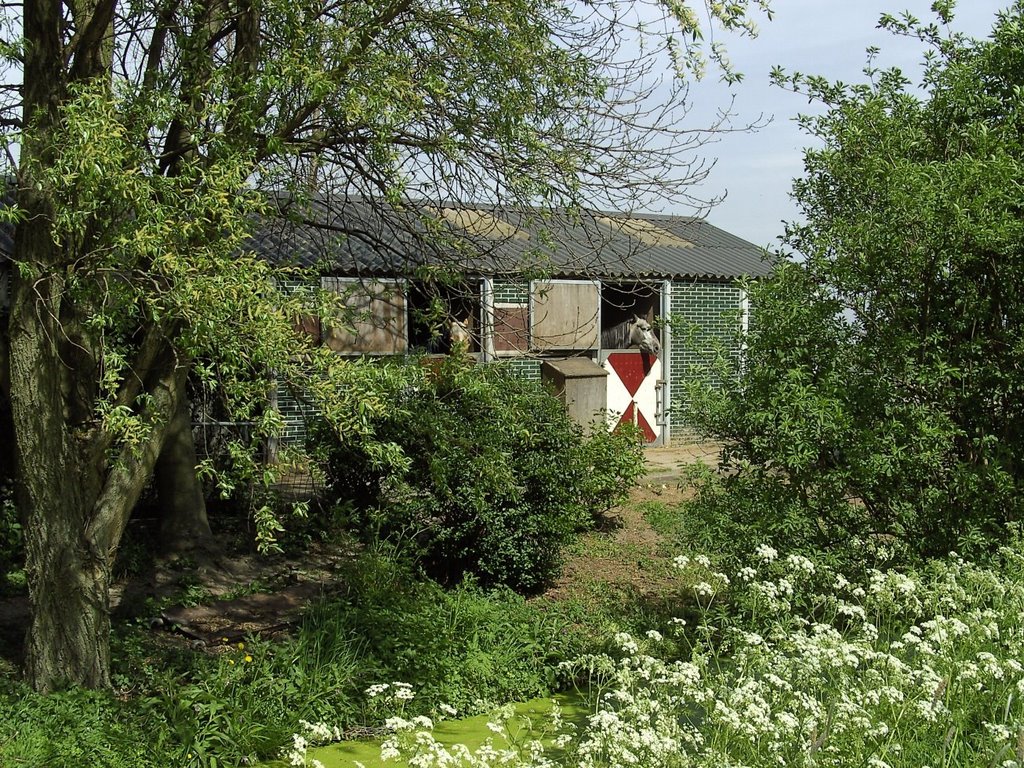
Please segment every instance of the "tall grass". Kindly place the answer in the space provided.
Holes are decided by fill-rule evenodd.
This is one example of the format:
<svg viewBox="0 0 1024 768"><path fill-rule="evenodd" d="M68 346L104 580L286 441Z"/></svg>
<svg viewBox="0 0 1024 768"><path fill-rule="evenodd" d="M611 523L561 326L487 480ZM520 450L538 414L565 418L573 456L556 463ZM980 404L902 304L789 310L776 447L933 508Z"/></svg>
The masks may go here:
<svg viewBox="0 0 1024 768"><path fill-rule="evenodd" d="M558 613L544 610L508 590L486 591L470 581L449 590L417 577L409 567L384 554L369 552L352 561L343 579L344 589L312 606L292 636L275 642L253 639L215 655L160 645L142 624L120 627L114 642L117 696L71 690L43 698L12 681L0 688L0 765L22 768L145 768L149 766L237 766L277 756L303 721L328 722L342 730L382 723L363 691L378 680L408 680L420 691L409 712L429 711L437 701L449 701L463 712L483 711L496 703L536 697L552 691L559 662L567 658L570 638Z"/></svg>

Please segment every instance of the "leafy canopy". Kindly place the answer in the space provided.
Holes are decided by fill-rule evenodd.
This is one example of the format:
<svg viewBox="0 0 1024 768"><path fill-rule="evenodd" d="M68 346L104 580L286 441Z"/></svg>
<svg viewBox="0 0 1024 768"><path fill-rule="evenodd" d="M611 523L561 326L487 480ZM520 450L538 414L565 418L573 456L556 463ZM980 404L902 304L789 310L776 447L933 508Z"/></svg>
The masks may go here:
<svg viewBox="0 0 1024 768"><path fill-rule="evenodd" d="M756 312L743 374L722 396L699 400L696 417L707 430L729 437L727 458L745 467L747 477L758 476L791 501L779 508L803 510L788 526L820 544L871 534L893 535L917 552L941 554L955 547L985 546L986 538L1020 517L1024 429L1024 219L1024 133L1019 76L1024 59L1024 5L1018 2L996 18L991 40L949 36L911 17L883 16L881 25L898 34L916 36L928 46L922 83L916 89L900 71L876 69L870 52L866 83L849 86L777 71L778 84L801 91L827 108L823 115L801 119L816 145L805 152L805 174L793 189L807 223L788 227L786 241L801 258L782 263L773 279L755 291ZM936 8L941 22L950 20L952 2Z"/></svg>

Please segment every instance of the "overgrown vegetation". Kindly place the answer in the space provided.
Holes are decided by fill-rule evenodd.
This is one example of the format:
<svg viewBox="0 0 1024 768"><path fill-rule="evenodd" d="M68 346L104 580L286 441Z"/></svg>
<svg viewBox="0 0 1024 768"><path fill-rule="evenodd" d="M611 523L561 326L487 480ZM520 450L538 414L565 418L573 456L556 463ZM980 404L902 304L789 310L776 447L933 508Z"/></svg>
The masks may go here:
<svg viewBox="0 0 1024 768"><path fill-rule="evenodd" d="M145 620L120 626L115 633L113 677L118 695L82 692L77 687L42 698L14 679L5 681L0 692L0 765L45 768L144 768L148 766L236 766L276 757L302 719L328 721L344 730L381 724L362 691L380 680L403 680L420 690L409 712L430 712L439 700L450 702L464 712L483 711L498 703L544 695L555 690L557 664L584 648L578 635L567 631L567 620L506 590L486 591L470 581L448 590L418 577L390 555L369 553L353 559L342 575L343 590L312 607L292 637L275 642L248 639L213 655L154 636Z"/></svg>
<svg viewBox="0 0 1024 768"><path fill-rule="evenodd" d="M451 357L436 369L415 365L405 368L401 389L395 393L394 407L372 421L372 440L341 439L326 427L320 431L317 450L326 461L331 499L340 504L355 503L353 521L366 541L387 541L414 556L431 576L449 583L469 572L486 585L502 584L519 591L536 591L557 572L563 549L574 534L592 526L599 515L621 501L643 471L642 447L637 432L626 427L611 433L598 426L588 438L556 398L536 384L507 374L500 367L471 365Z"/></svg>
<svg viewBox="0 0 1024 768"><path fill-rule="evenodd" d="M530 603L503 584L523 590L535 589L556 573L563 546L625 496L644 466L638 435L627 430L612 435L599 428L589 439L567 416L563 404L537 384L513 378L494 368L473 368L454 358L436 372L415 364L382 365L372 372L375 391L396 403L389 418L367 418L361 438L340 442L325 430L320 439L332 462L337 505L317 512L279 542L300 552L308 537L327 538L320 546L351 548L335 590L309 609L293 635L278 641L250 639L209 652L152 633L148 617L160 611L152 602L138 618L114 627L112 677L117 697L71 689L42 698L11 677L0 692L0 764L54 768L62 766L241 765L276 757L302 721L327 721L344 731L379 727L381 714L364 695L365 688L382 680L407 682L420 692L407 711L428 714L443 700L466 714L554 692L559 682L558 664L603 640L587 630L577 606ZM122 549L121 571L143 576L137 561L147 561L154 542L141 536ZM211 595L197 579L183 579L175 603L209 602ZM363 534L363 548L336 527L348 524ZM413 535L432 524L436 540ZM426 577L424 568L447 585Z"/></svg>
<svg viewBox="0 0 1024 768"><path fill-rule="evenodd" d="M692 768L728 765L809 765L840 768L850 766L997 765L1009 768L1024 762L1024 712L1018 703L1024 684L1023 646L1018 624L1024 605L1024 548L1017 538L987 567L974 565L958 557L933 562L921 571L864 569L854 582L796 553L786 556L767 546L759 547L753 560L727 575L703 555L676 560L697 610L691 625L678 624L673 638L656 631L616 634L614 651L579 656L564 667L589 687L593 713L579 732L557 718L534 726L533 733L546 733L546 741L513 737L508 715L497 709L492 726L512 747L488 744L474 752L441 746L429 735L430 723L402 716L389 720L393 733L382 745L381 753L414 760L416 766L466 765L529 768L552 765L547 751L553 745L559 749L558 765L586 768L632 765Z"/></svg>
<svg viewBox="0 0 1024 768"><path fill-rule="evenodd" d="M754 318L740 375L724 376L724 389L695 397L691 416L707 432L727 441L726 462L734 472L724 497L713 487L704 496L710 508L722 501L730 518L738 504L744 523L758 534L745 540L783 542L824 551L851 538L893 538L916 556L941 556L951 549L982 554L1001 539L1005 525L1022 517L1024 450L1023 365L1024 289L1022 179L1024 120L1017 75L1024 45L1021 3L999 17L989 41L942 37L938 26L886 16L882 24L894 32L920 37L930 48L920 92L898 71L867 70L871 82L861 85L832 85L818 78L776 73L777 81L824 105L825 113L802 121L820 147L805 152L806 175L794 188L807 224L789 227L786 241L803 259L782 263L774 277L753 289ZM952 3L936 3L939 21L949 21Z"/></svg>
<svg viewBox="0 0 1024 768"><path fill-rule="evenodd" d="M0 763L30 766L239 765L289 752L295 766L313 761L299 732L332 740L349 727L389 727L385 752L417 756L417 765L448 765L449 752L423 733L449 705L465 713L548 692L561 681L586 686L595 712L578 734L551 722L559 763L568 766L1003 766L1024 765L1024 633L1024 544L1019 533L1022 428L1021 263L1022 114L1017 77L1024 49L1024 3L1015 4L986 43L941 37L938 27L887 17L883 25L933 46L920 99L899 73L872 71L869 86L832 86L814 78L778 76L831 108L805 124L825 145L807 153L808 176L796 189L809 223L788 233L806 261L786 264L754 293L756 312L743 369L722 368L719 389L693 398L693 415L705 429L726 439L724 474L697 469L698 499L685 507L649 501L643 510L681 577L673 601L528 601L496 583L532 590L554 571L560 548L614 501L638 471L636 441L629 434L581 436L550 396L531 386L450 360L440 369L384 366L376 392L390 407L362 414L358 442L320 435L335 495L369 547L349 562L342 590L315 607L292 637L279 642L245 641L216 656L155 642L142 624L118 628L113 676L120 698L70 689L43 698L8 680L0 694ZM468 765L549 766L543 742L514 739L511 753L494 747L459 757ZM0 557L17 547L9 505L1 522ZM401 711L381 712L377 695L386 691ZM508 734L508 710L499 708L493 730ZM940 21L948 21L952 3L935 3ZM423 579L420 567L448 584Z"/></svg>

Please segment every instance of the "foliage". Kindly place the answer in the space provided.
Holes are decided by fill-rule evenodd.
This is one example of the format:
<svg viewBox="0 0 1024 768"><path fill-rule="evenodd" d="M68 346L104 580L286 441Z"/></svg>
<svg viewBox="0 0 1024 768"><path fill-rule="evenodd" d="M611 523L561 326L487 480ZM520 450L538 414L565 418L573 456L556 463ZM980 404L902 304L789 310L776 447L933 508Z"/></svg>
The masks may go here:
<svg viewBox="0 0 1024 768"><path fill-rule="evenodd" d="M23 561L23 536L21 524L13 499L13 490L6 484L0 486L0 594L4 593L9 587L20 585L24 577L20 567Z"/></svg>
<svg viewBox="0 0 1024 768"><path fill-rule="evenodd" d="M143 736L150 732L150 723L140 712L129 710L110 695L78 690L65 691L50 697L37 696L21 684L5 681L0 683L0 765L30 768L77 768L86 765L102 768L129 768L152 765L152 745Z"/></svg>
<svg viewBox="0 0 1024 768"><path fill-rule="evenodd" d="M782 556L771 547L760 545L753 560L730 576L715 570L706 556L677 559L700 609L692 626L680 630L690 649L682 655L656 630L640 637L619 633L614 652L579 657L565 666L590 684L593 712L579 733L556 721L554 743L567 751L557 764L585 768L620 766L814 765L819 766L1017 765L1022 759L1020 740L1024 717L1019 701L1024 682L1021 635L1016 630L1024 603L1024 555L1018 538L988 567L977 566L955 555L929 564L921 572L865 570L854 582L798 554ZM391 722L397 733L381 750L419 756L416 765L446 765L452 755L462 755L466 765L552 766L544 743L521 742L510 749L488 744L468 756L466 749L443 747L424 734L430 725L398 717ZM497 717L494 731L504 735L508 720Z"/></svg>
<svg viewBox="0 0 1024 768"><path fill-rule="evenodd" d="M737 474L731 484L750 512L791 519L801 540L824 545L855 535L895 536L923 555L982 550L1001 534L1003 524L1020 518L1024 425L1021 328L1024 323L1021 198L1024 120L1015 77L1024 43L1023 7L1018 3L997 18L990 41L947 37L911 18L883 17L883 25L898 33L918 36L930 46L920 92L898 72L867 68L868 84L849 86L778 72L777 80L827 107L823 115L803 118L803 126L821 147L805 151L805 176L794 187L807 224L789 227L786 240L803 258L781 264L773 279L753 289L754 319L740 376L722 394L695 398L692 416L703 430L726 439L725 461ZM789 514L804 507L802 523Z"/></svg>
<svg viewBox="0 0 1024 768"><path fill-rule="evenodd" d="M380 726L382 714L364 690L380 680L409 680L420 693L409 705L410 713L430 712L443 700L468 713L505 701L527 699L551 693L559 664L579 648L566 628L571 618L529 603L507 590L486 591L470 581L449 590L421 580L386 553L367 552L344 565L343 590L310 607L292 636L270 641L255 639L214 647L213 653L184 647L151 634L145 621L118 626L113 638L115 695L91 693L75 688L42 697L13 682L0 683L0 763L34 768L123 767L244 765L276 756L303 720L331 723L343 729Z"/></svg>
<svg viewBox="0 0 1024 768"><path fill-rule="evenodd" d="M447 591L434 582L417 580L405 565L389 557L366 556L341 599L325 601L308 620L319 638L360 638L356 644L360 667L350 683L359 691L382 680L399 680L417 687L422 701L409 703L410 713L430 712L438 702L445 702L468 714L501 702L528 699L553 691L556 665L567 657L569 641L564 620L557 611L548 612L506 589L486 590L470 579ZM372 722L380 715L370 708L363 713L363 722Z"/></svg>
<svg viewBox="0 0 1024 768"><path fill-rule="evenodd" d="M434 371L417 365L407 368L393 408L373 423L373 440L356 440L322 429L319 452L325 454L332 497L341 501L355 500L358 508L355 523L368 540L387 540L398 546L411 546L428 573L449 581L471 572L487 585L503 584L524 592L538 588L556 572L562 549L574 533L590 526L596 516L618 501L643 470L643 458L636 435L629 432L583 438L582 428L571 421L561 403L538 385L510 376L497 367L471 366L452 357Z"/></svg>
<svg viewBox="0 0 1024 768"><path fill-rule="evenodd" d="M349 316L322 297L288 297L278 286L297 275L252 256L250 236L265 216L309 218L315 197L343 215L346 201L360 195L384 211L448 202L500 202L512 208L602 205L629 208L655 201L705 203L691 193L707 168L691 156L728 118L704 131L685 123L686 87L663 88L659 72L671 56L682 82L711 60L732 76L719 41L705 47L704 32L755 33L751 15L768 9L767 0L703 3L704 17L682 2L651 4L659 14L623 14L615 3L580 4L558 0L321 2L317 0L127 3L110 0L62 0L6 6L0 17L0 57L11 75L0 101L3 177L14 180L13 201L0 215L15 231L9 319L0 330L0 371L17 442L19 508L25 517L28 586L36 615L30 627L26 667L34 686L43 691L70 680L97 687L109 686L107 578L134 504L151 476L184 401L189 372L228 401L233 420L254 422L259 435L276 434L281 422L265 404L268 370L286 384L307 385L338 430L358 434L384 404L366 389L359 367L312 347L295 329L295 318L313 315L344 324ZM411 216L410 234L457 266L473 253L473 239L445 232L437 216ZM348 235L377 248L385 237L341 227L323 233L321 255L330 260ZM261 506L257 521L263 545L272 548L280 521ZM284 199L292 203L287 212L269 210Z"/></svg>

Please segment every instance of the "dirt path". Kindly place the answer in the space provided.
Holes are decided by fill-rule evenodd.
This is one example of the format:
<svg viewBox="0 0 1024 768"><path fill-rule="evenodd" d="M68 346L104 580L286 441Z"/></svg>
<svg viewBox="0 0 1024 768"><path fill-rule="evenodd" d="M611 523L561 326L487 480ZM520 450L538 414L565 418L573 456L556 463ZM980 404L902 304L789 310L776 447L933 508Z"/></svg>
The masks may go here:
<svg viewBox="0 0 1024 768"><path fill-rule="evenodd" d="M647 482L661 482L665 483L678 479L681 473L681 468L699 461L716 467L722 445L714 442L704 442L702 443L683 443L645 449L645 455L648 469Z"/></svg>
<svg viewBox="0 0 1024 768"><path fill-rule="evenodd" d="M672 551L645 518L645 507L652 505L676 506L691 496L691 489L680 486L679 479L687 466L699 461L712 466L716 466L721 446L713 443L675 445L647 449L646 456L648 470L644 482L631 493L630 502L608 513L606 529L586 534L567 559L561 576L543 595L554 600L579 599L605 599L609 597L659 599L675 591L678 580L672 561Z"/></svg>

